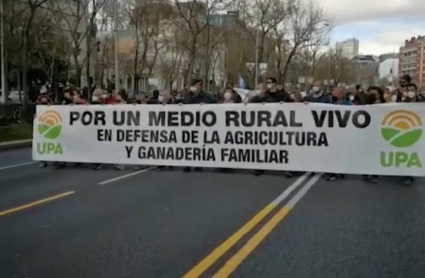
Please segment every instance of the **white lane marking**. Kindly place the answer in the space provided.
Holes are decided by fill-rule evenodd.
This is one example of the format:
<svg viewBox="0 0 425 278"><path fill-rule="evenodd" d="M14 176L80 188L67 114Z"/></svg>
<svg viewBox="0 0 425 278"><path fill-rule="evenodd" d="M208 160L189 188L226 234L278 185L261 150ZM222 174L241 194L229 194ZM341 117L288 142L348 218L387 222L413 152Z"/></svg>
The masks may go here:
<svg viewBox="0 0 425 278"><path fill-rule="evenodd" d="M138 171L125 175L119 177L104 181L99 183L99 185L103 185L117 181L123 179L143 173L154 169L158 167L150 167L139 171Z"/></svg>
<svg viewBox="0 0 425 278"><path fill-rule="evenodd" d="M310 189L318 180L321 176L323 174L316 174L309 182L305 184L305 186L300 189L297 193L297 194L286 204L292 208L297 204L297 203Z"/></svg>
<svg viewBox="0 0 425 278"><path fill-rule="evenodd" d="M33 164L38 163L35 161L31 161L33 162L29 162L18 164L2 167L1 166L0 171L3 170L5 170L19 167Z"/></svg>
<svg viewBox="0 0 425 278"><path fill-rule="evenodd" d="M310 176L311 172L307 172L309 173L306 173L299 178L289 187L283 192L273 201L269 204L272 205L275 207L277 206L295 190L299 185L303 183L306 178Z"/></svg>

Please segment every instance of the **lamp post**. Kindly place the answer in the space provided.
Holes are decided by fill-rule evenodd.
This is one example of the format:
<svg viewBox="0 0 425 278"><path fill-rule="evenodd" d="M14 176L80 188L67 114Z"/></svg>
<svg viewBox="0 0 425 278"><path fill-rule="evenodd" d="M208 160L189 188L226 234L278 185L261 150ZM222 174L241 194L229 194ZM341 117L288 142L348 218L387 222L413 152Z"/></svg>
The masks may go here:
<svg viewBox="0 0 425 278"><path fill-rule="evenodd" d="M259 60L258 62L259 56L259 38L259 31L257 27L255 32L256 36L256 40L255 57L255 89L257 88L258 84L258 74Z"/></svg>
<svg viewBox="0 0 425 278"><path fill-rule="evenodd" d="M6 81L7 83L6 74L6 65L5 48L4 44L5 40L4 35L4 0L1 0L0 7L0 13L1 27L0 25L1 31L1 79L2 85L1 83L2 101L3 103L7 103L8 98L6 90L7 90Z"/></svg>
<svg viewBox="0 0 425 278"><path fill-rule="evenodd" d="M118 48L118 0L115 0L114 3L114 31L115 47L114 51L115 57L115 92L118 93L119 89L119 67Z"/></svg>

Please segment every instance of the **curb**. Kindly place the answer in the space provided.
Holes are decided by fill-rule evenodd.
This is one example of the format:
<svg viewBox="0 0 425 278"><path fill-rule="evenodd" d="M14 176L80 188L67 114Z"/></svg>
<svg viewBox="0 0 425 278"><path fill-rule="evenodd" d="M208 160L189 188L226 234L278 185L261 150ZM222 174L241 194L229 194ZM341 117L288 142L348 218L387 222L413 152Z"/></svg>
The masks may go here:
<svg viewBox="0 0 425 278"><path fill-rule="evenodd" d="M7 150L22 148L31 147L32 145L32 139L27 139L29 140L20 140L8 142L0 143L0 151Z"/></svg>

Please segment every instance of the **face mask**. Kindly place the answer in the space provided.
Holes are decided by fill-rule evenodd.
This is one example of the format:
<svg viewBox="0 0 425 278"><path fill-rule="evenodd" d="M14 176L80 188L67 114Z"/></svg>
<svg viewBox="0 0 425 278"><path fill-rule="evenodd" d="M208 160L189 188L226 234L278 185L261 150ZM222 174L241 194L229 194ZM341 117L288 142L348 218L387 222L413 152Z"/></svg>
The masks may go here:
<svg viewBox="0 0 425 278"><path fill-rule="evenodd" d="M272 84L268 83L270 84L267 84L267 88L270 89L272 88Z"/></svg>
<svg viewBox="0 0 425 278"><path fill-rule="evenodd" d="M316 93L320 91L318 90L320 90L318 86L314 86L312 89L313 93Z"/></svg>
<svg viewBox="0 0 425 278"><path fill-rule="evenodd" d="M98 102L99 100L100 99L96 96L93 96L92 99L93 102Z"/></svg>
<svg viewBox="0 0 425 278"><path fill-rule="evenodd" d="M409 93L408 91L406 95L408 99L409 97L411 99L415 97L416 95L417 94L413 91L409 91Z"/></svg>
<svg viewBox="0 0 425 278"><path fill-rule="evenodd" d="M354 96L352 95L351 94L349 98L351 102L352 101L354 100Z"/></svg>
<svg viewBox="0 0 425 278"><path fill-rule="evenodd" d="M158 96L158 102L162 103L164 101L164 97L162 96Z"/></svg>
<svg viewBox="0 0 425 278"><path fill-rule="evenodd" d="M197 92L197 87L193 86L191 86L190 89L191 92Z"/></svg>
<svg viewBox="0 0 425 278"><path fill-rule="evenodd" d="M103 96L103 99L108 99L108 94L103 94L102 98Z"/></svg>
<svg viewBox="0 0 425 278"><path fill-rule="evenodd" d="M338 97L334 96L332 96L332 100L333 102L337 102L338 101Z"/></svg>
<svg viewBox="0 0 425 278"><path fill-rule="evenodd" d="M182 99L182 97L179 93L176 97L177 101L178 100Z"/></svg>
<svg viewBox="0 0 425 278"><path fill-rule="evenodd" d="M232 94L230 92L226 92L224 95L224 99L227 101L231 100L232 98Z"/></svg>

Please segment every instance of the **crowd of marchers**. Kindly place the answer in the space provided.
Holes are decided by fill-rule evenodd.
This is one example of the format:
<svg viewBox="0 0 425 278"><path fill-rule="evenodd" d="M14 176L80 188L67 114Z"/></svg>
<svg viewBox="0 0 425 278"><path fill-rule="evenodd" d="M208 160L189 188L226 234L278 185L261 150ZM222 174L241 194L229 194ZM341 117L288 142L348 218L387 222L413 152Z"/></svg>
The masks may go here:
<svg viewBox="0 0 425 278"><path fill-rule="evenodd" d="M351 90L338 87L323 86L319 83L314 83L311 89L308 93L296 91L292 92L285 91L275 78L269 77L265 83L258 85L257 89L244 95L239 94L232 83L227 83L225 89L218 93L205 92L202 79L193 79L189 88L180 92L164 90L160 92L156 89L150 97L144 94L140 95L137 99L130 100L125 90L115 92L111 89L102 89L98 87L93 88L90 100L84 98L82 91L71 85L64 89L64 98L61 104L66 105L72 104L77 105L97 105L106 104L115 105L131 103L143 104L196 104L237 103L262 103L287 102L324 103L338 105L372 105L393 102L425 102L425 97L418 92L418 88L412 81L410 75L405 75L400 78L397 89L392 91L388 88L382 88L378 86L371 86L365 90L359 85ZM48 94L40 94L36 101L38 105L44 105L55 104ZM328 173L323 176L330 181L340 178L344 178L344 175ZM379 182L379 177L365 175L364 179L374 183ZM404 186L410 186L413 181L413 177L404 177ZM67 163L55 162L54 168L65 168ZM106 165L96 163L93 168L98 171ZM257 176L264 174L264 170L257 170L253 172ZM124 165L113 165L116 169L120 170L124 169ZM292 177L294 173L285 171L285 176ZM39 167L47 167L47 162L41 162ZM183 172L190 172L193 168L185 167ZM160 166L157 170L162 170L168 167ZM134 170L138 170L143 166L137 166ZM194 168L195 171L201 171L201 168ZM225 172L230 169L220 169ZM73 166L82 166L78 163Z"/></svg>

